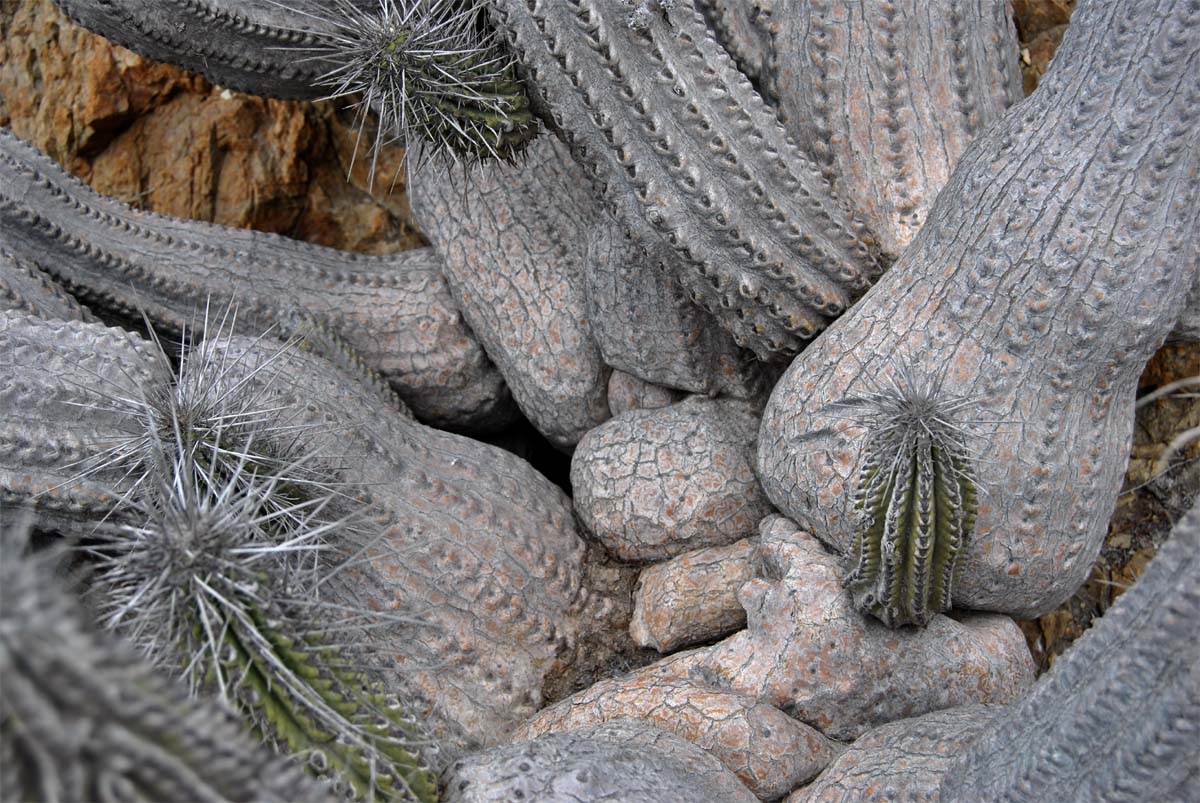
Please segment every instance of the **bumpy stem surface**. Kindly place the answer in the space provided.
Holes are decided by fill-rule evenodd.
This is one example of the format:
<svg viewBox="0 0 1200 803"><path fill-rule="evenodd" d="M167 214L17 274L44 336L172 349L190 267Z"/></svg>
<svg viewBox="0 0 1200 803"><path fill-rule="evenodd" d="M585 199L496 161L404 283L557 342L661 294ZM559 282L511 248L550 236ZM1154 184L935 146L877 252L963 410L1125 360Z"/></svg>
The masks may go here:
<svg viewBox="0 0 1200 803"><path fill-rule="evenodd" d="M926 220L930 208L967 143L1023 96L1018 62L1018 45L1008 3L991 0L889 0L867 4L840 0L759 0L769 10L756 20L770 35L765 90L775 100L789 133L820 164L823 175L863 218L887 255L897 258Z"/></svg>
<svg viewBox="0 0 1200 803"><path fill-rule="evenodd" d="M943 801L1072 799L1102 801L1133 800L1193 800L1200 794L1200 759L1195 748L1200 738L1200 546L1200 509L1194 509L1176 528L1143 576L1061 660L1025 699L1002 712L968 750L958 756L944 776L941 792Z"/></svg>
<svg viewBox="0 0 1200 803"><path fill-rule="evenodd" d="M969 146L924 227L900 261L868 295L789 368L763 415L758 469L769 496L790 517L843 552L854 548L851 478L863 455L860 428L829 405L889 380L898 362L946 370L945 392L979 399L978 409L962 414L976 436L979 517L954 596L956 604L1028 616L1051 609L1076 590L1097 556L1124 473L1137 379L1147 360L1175 325L1197 277L1200 200L1200 7L1194 2L1098 2L1079 6L1063 45L1038 90Z"/></svg>
<svg viewBox="0 0 1200 803"><path fill-rule="evenodd" d="M327 357L367 376L377 373L425 421L452 428L485 428L507 421L511 404L500 377L461 318L445 284L436 255L428 248L385 257L360 256L267 234L175 219L140 211L97 194L5 129L0 134L0 242L13 255L36 265L94 306L134 316L148 315L154 323L175 332L202 316L206 305L236 307L239 331L257 334L273 327L283 336L302 336Z"/></svg>
<svg viewBox="0 0 1200 803"><path fill-rule="evenodd" d="M699 12L685 0L636 31L627 25L625 7L615 0L497 0L493 17L510 41L550 119L591 174L614 214L640 238L662 237L673 247L681 265L681 281L693 299L714 313L740 343L767 357L795 352L833 318L841 314L874 277L878 267L866 231L838 206L819 170L797 150L776 118L709 32Z"/></svg>
<svg viewBox="0 0 1200 803"><path fill-rule="evenodd" d="M28 557L17 538L4 537L0 576L0 724L0 796L7 800L134 800L318 801L327 799L329 790L304 777L301 771L252 744L226 710L188 699L185 690L171 686L109 635L93 632L76 603L61 587L45 557Z"/></svg>

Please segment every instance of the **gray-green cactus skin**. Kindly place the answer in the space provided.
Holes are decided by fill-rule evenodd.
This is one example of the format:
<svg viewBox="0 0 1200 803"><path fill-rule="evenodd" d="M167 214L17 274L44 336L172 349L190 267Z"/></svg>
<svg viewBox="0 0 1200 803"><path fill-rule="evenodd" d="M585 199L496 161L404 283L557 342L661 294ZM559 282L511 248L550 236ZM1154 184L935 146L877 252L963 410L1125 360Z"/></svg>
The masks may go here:
<svg viewBox="0 0 1200 803"><path fill-rule="evenodd" d="M960 752L941 780L942 801L994 800L998 801L1075 800L1104 801L1151 800L1196 800L1200 792L1200 581L1200 508L1194 508L1177 526L1144 574L1052 668L1028 697L1000 712L969 748Z"/></svg>
<svg viewBox="0 0 1200 803"><path fill-rule="evenodd" d="M5 800L174 801L327 801L331 791L309 778L296 765L273 756L250 740L236 719L211 702L191 700L185 690L163 680L127 646L88 623L77 602L65 589L46 555L29 555L25 539L12 532L0 536L0 721L0 797Z"/></svg>
<svg viewBox="0 0 1200 803"><path fill-rule="evenodd" d="M268 342L233 336L219 346L220 360L233 366L228 378L265 408L295 411L276 438L317 457L312 467L355 503L375 535L371 562L344 570L339 587L356 609L419 611L423 625L413 633L403 629L375 647L388 656L404 697L421 699L424 718L447 751L494 743L540 707L545 679L571 658L582 621L603 599L593 600L581 576L584 552L566 495L522 460L497 448L424 426L397 413L380 395L331 362L301 349L280 350ZM96 324L40 319L13 311L0 313L0 354L8 361L0 395L0 504L31 506L48 527L88 536L98 520L138 525L120 513L132 479L123 468L104 464L114 445L139 437L139 425L120 401L173 381L156 349L136 336Z"/></svg>
<svg viewBox="0 0 1200 803"><path fill-rule="evenodd" d="M680 281L692 299L713 313L740 343L765 358L794 353L857 298L881 270L871 236L835 199L817 167L792 143L774 114L739 71L690 2L678 3L636 31L625 24L626 9L615 0L575 0L529 3L505 0L495 3L493 17L523 65L536 100L592 176L611 212L640 239L663 238L672 246Z"/></svg>
<svg viewBox="0 0 1200 803"><path fill-rule="evenodd" d="M237 329L251 335L274 329L281 337L304 336L315 349L347 367L358 364L363 375L378 374L384 393L394 391L423 420L454 429L492 429L511 420L512 402L501 378L466 325L448 291L437 256L428 247L381 258L356 255L272 235L170 218L140 211L96 193L7 130L0 130L0 247L26 264L38 267L95 308L136 317L144 315L166 331L177 333L203 314L205 307L235 306Z"/></svg>

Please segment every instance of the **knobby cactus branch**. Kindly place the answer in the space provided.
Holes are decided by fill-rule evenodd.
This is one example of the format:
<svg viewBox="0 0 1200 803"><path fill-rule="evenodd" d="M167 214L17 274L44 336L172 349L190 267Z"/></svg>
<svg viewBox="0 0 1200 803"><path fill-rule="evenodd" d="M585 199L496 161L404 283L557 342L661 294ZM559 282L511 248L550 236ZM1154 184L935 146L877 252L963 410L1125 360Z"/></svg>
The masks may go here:
<svg viewBox="0 0 1200 803"><path fill-rule="evenodd" d="M26 536L14 528L0 535L0 732L0 797L6 800L135 800L318 801L328 799L329 790L309 779L294 764L269 755L245 736L235 719L216 705L190 699L185 691L167 682L108 633L97 632L63 586L53 565L61 550L31 554Z"/></svg>
<svg viewBox="0 0 1200 803"><path fill-rule="evenodd" d="M974 528L978 494L973 466L976 456L967 443L969 435L961 419L965 410L977 406L977 399L949 395L944 388L944 374L920 377L911 365L899 368L886 387L839 402L867 429L862 460L855 482L855 506L862 516L855 552L856 565L845 581L859 609L872 614L891 627L912 624L924 626L933 614L949 611L958 561Z"/></svg>
<svg viewBox="0 0 1200 803"><path fill-rule="evenodd" d="M492 18L508 37L546 117L572 146L576 156L592 175L612 213L640 239L663 238L673 246L682 284L692 299L716 315L738 341L767 359L794 353L865 290L880 269L871 237L835 200L816 166L801 154L767 106L711 34L690 1L678 2L664 15L652 15L644 28L632 29L625 23L626 8L616 0L505 0L495 3Z"/></svg>
<svg viewBox="0 0 1200 803"><path fill-rule="evenodd" d="M306 244L279 236L181 220L144 212L99 195L7 130L0 130L0 247L47 272L84 301L100 309L137 318L146 314L157 327L179 334L210 303L218 307L236 304L238 331L252 336L271 329L285 337L301 335L313 349L357 373L389 395L388 386L423 419L450 428L489 429L511 420L511 401L500 377L460 315L443 278L439 259L429 248L383 257L362 256Z"/></svg>

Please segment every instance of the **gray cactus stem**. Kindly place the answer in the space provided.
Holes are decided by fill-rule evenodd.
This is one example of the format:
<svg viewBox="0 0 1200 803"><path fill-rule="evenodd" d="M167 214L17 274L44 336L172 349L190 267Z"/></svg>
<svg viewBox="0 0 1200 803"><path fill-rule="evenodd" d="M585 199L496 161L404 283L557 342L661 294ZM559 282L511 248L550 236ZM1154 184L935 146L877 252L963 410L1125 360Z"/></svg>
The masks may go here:
<svg viewBox="0 0 1200 803"><path fill-rule="evenodd" d="M296 12L322 12L326 5L318 0L287 0L281 4L270 0L54 0L64 13L78 24L141 55L197 72L219 85L260 96L299 99L316 99L329 93L316 82L329 65L305 59L305 50L319 43L318 35L327 32L318 19Z"/></svg>
<svg viewBox="0 0 1200 803"><path fill-rule="evenodd" d="M998 0L891 0L863 4L849 0L773 0L757 22L770 36L766 91L773 98L789 132L818 163L837 193L863 216L887 256L897 258L921 226L967 143L1022 97L1017 38L1008 3Z"/></svg>
<svg viewBox="0 0 1200 803"><path fill-rule="evenodd" d="M136 398L146 387L171 380L152 345L136 336L95 323L40 319L20 311L0 311L0 359L3 363L0 385L0 511L32 506L42 526L85 535L90 534L96 523L114 514L130 485L119 469L88 472L113 444L136 434L138 423L120 411L119 398Z"/></svg>
<svg viewBox="0 0 1200 803"><path fill-rule="evenodd" d="M1028 698L1004 710L949 768L941 784L941 801L1136 800L1196 800L1200 795L1200 573L1200 508L1196 508L1178 524L1143 576L1052 669Z"/></svg>
<svg viewBox="0 0 1200 803"><path fill-rule="evenodd" d="M969 145L921 231L899 261L862 301L795 361L773 391L758 441L759 473L770 499L791 518L841 551L853 549L853 516L843 483L861 456L859 432L827 406L888 379L900 361L946 370L946 393L981 399L973 429L980 497L978 522L954 594L955 605L1028 617L1055 608L1084 582L1103 541L1125 472L1138 376L1180 317L1200 266L1200 58L1200 6L1192 0L1155 3L1095 0L1079 4L1058 54L1037 90Z"/></svg>
<svg viewBox="0 0 1200 803"><path fill-rule="evenodd" d="M20 257L10 251L0 236L0 310L18 311L48 319L74 320L92 322L96 317L35 263Z"/></svg>
<svg viewBox="0 0 1200 803"><path fill-rule="evenodd" d="M253 744L228 711L211 702L196 702L137 659L129 647L98 631L85 619L78 602L63 587L47 554L28 555L25 538L12 531L0 535L0 676L0 798L7 800L62 800L327 801L331 790L305 776L301 769Z"/></svg>
<svg viewBox="0 0 1200 803"><path fill-rule="evenodd" d="M128 315L147 314L156 325L175 332L202 315L206 305L236 306L239 331L257 334L274 327L284 336L300 335L334 361L380 375L423 421L455 429L489 429L511 420L511 400L501 378L462 319L446 285L437 256L427 248L384 257L361 256L299 242L279 236L181 220L138 211L118 201L100 196L5 129L0 131L0 243L16 257L36 264L92 306Z"/></svg>
<svg viewBox="0 0 1200 803"><path fill-rule="evenodd" d="M838 205L820 171L799 152L775 117L712 34L690 0L683 0L636 31L626 25L626 6L614 0L496 0L492 18L507 35L544 114L571 144L575 155L592 176L612 212L640 238L661 237L672 245L679 260L680 280L692 299L714 313L740 343L767 359L793 353L852 303L874 278L879 268L867 231Z"/></svg>
<svg viewBox="0 0 1200 803"><path fill-rule="evenodd" d="M716 37L735 60L742 72L755 81L760 81L764 76L769 56L769 37L764 24L765 16L756 6L754 0L696 0L696 6L701 12Z"/></svg>

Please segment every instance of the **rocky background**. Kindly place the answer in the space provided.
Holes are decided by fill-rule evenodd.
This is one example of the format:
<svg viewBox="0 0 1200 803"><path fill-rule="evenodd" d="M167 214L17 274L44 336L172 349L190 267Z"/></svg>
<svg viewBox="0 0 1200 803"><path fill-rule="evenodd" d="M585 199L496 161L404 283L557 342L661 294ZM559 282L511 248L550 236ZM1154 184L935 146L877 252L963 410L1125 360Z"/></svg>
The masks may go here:
<svg viewBox="0 0 1200 803"><path fill-rule="evenodd" d="M352 117L341 102L289 103L233 93L172 67L150 62L72 25L49 0L0 0L0 123L39 147L97 190L148 211L272 232L356 252L389 253L424 244L410 222L398 147L386 151L374 187L367 182L365 149L357 149ZM1193 444L1162 465L1165 448L1178 433L1200 425L1200 403L1183 393L1141 408L1126 483L1105 548L1087 584L1058 611L1021 624L1040 671L1045 669L1138 577L1200 486L1200 446ZM1018 0L1014 3L1026 92L1033 90L1062 39L1074 0ZM1144 393L1181 378L1200 374L1200 347L1168 344L1149 365L1140 383Z"/></svg>

